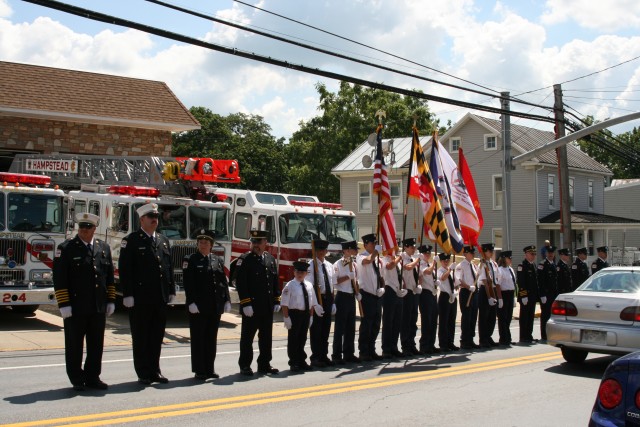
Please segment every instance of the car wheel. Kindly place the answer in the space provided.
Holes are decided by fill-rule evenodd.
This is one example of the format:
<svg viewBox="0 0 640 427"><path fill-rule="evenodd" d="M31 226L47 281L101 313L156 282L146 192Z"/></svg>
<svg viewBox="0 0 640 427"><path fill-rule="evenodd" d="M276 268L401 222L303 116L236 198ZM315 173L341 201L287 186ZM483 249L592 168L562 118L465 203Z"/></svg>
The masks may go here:
<svg viewBox="0 0 640 427"><path fill-rule="evenodd" d="M569 363L582 363L586 358L589 352L582 350L580 350L564 347L561 350L563 358Z"/></svg>

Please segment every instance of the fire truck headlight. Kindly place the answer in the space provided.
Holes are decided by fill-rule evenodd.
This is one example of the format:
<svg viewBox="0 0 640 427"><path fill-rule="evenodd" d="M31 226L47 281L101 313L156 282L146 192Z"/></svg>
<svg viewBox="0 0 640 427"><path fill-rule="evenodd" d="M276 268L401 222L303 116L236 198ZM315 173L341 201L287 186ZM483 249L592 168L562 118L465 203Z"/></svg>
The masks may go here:
<svg viewBox="0 0 640 427"><path fill-rule="evenodd" d="M6 264L6 258L1 256L0 257L0 265L2 265Z"/></svg>
<svg viewBox="0 0 640 427"><path fill-rule="evenodd" d="M35 281L51 281L52 279L52 272L49 270L32 270L30 274L30 280Z"/></svg>

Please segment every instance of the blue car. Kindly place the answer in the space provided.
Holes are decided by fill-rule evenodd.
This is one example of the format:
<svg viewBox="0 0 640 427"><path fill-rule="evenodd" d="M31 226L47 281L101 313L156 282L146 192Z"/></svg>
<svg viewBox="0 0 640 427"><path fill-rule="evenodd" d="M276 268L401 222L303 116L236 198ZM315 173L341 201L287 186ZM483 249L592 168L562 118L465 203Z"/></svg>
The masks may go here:
<svg viewBox="0 0 640 427"><path fill-rule="evenodd" d="M612 426L627 426L640 425L640 350L621 357L610 363L603 375L591 416L589 426L607 427Z"/></svg>

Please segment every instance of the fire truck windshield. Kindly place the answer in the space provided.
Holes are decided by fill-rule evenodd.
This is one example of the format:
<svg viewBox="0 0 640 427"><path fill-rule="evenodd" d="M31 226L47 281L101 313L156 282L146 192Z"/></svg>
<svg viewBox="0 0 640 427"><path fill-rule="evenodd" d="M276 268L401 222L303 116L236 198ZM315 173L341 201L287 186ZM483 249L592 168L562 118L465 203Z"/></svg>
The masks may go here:
<svg viewBox="0 0 640 427"><path fill-rule="evenodd" d="M187 225L186 214L186 206L178 205L158 204L158 210L160 214L158 221L157 231L170 239L185 239L187 236L186 223ZM139 218L136 213L134 216L134 229L139 229ZM139 203L133 206L134 213L143 204Z"/></svg>
<svg viewBox="0 0 640 427"><path fill-rule="evenodd" d="M198 236L202 229L214 230L216 240L229 241L228 228L228 209L212 207L190 206L189 208L190 226L190 237L194 238Z"/></svg>
<svg viewBox="0 0 640 427"><path fill-rule="evenodd" d="M8 193L6 206L7 208L7 229L10 231L31 231L52 232L59 233L64 232L64 220L63 200L62 196L43 194ZM2 224L4 229L4 218L0 218Z"/></svg>
<svg viewBox="0 0 640 427"><path fill-rule="evenodd" d="M355 240L356 232L356 220L354 216L326 215L326 232L328 243L342 243L340 242Z"/></svg>
<svg viewBox="0 0 640 427"><path fill-rule="evenodd" d="M325 219L323 215L318 214L292 213L280 214L279 221L280 235L281 243L309 243L314 239L318 238L322 239L326 239L325 224Z"/></svg>

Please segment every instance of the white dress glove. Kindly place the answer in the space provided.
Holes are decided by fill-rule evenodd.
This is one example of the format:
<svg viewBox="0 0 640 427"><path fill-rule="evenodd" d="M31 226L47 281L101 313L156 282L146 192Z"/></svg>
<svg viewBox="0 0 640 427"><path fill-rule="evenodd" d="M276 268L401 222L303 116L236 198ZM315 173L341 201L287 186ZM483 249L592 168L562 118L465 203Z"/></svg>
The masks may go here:
<svg viewBox="0 0 640 427"><path fill-rule="evenodd" d="M191 303L188 307L189 312L192 314L198 314L199 312L199 310L196 304L195 303Z"/></svg>
<svg viewBox="0 0 640 427"><path fill-rule="evenodd" d="M498 299L498 308L501 308L499 309L503 308L503 299Z"/></svg>
<svg viewBox="0 0 640 427"><path fill-rule="evenodd" d="M107 303L106 308L106 314L107 316L111 316L115 311L115 304L113 303Z"/></svg>
<svg viewBox="0 0 640 427"><path fill-rule="evenodd" d="M318 304L317 303L314 307L315 313L320 317L322 317L324 314L324 310L322 306Z"/></svg>
<svg viewBox="0 0 640 427"><path fill-rule="evenodd" d="M273 310L274 313L278 313L281 309L281 307L278 303L277 305L274 305Z"/></svg>
<svg viewBox="0 0 640 427"><path fill-rule="evenodd" d="M416 289L415 289L414 293L417 295L421 294L423 289L421 285L417 285Z"/></svg>
<svg viewBox="0 0 640 427"><path fill-rule="evenodd" d="M542 304L546 304L547 300L548 299L544 296L543 296L541 297L540 298L540 299L542 303Z"/></svg>
<svg viewBox="0 0 640 427"><path fill-rule="evenodd" d="M310 316L309 327L311 327L313 323L313 316Z"/></svg>
<svg viewBox="0 0 640 427"><path fill-rule="evenodd" d="M133 296L123 297L123 305L127 308L132 308L134 305L134 298Z"/></svg>
<svg viewBox="0 0 640 427"><path fill-rule="evenodd" d="M385 291L385 289L383 288L379 288L376 290L376 294L378 297L382 297L384 295Z"/></svg>
<svg viewBox="0 0 640 427"><path fill-rule="evenodd" d="M382 246L380 245L375 245L375 249L378 253L382 253Z"/></svg>
<svg viewBox="0 0 640 427"><path fill-rule="evenodd" d="M469 290L471 293L475 292L476 288L476 286L474 285L470 285Z"/></svg>
<svg viewBox="0 0 640 427"><path fill-rule="evenodd" d="M362 296L361 293L357 293L355 296L355 297L357 301L361 301L362 300Z"/></svg>
<svg viewBox="0 0 640 427"><path fill-rule="evenodd" d="M168 298L168 300L167 304L170 305L174 304L175 298L176 300L176 296L172 294L170 294Z"/></svg>
<svg viewBox="0 0 640 427"><path fill-rule="evenodd" d="M490 306L495 306L497 302L498 301L494 298L490 298L489 297L488 302Z"/></svg>
<svg viewBox="0 0 640 427"><path fill-rule="evenodd" d="M398 289L396 293L398 297L402 298L407 295L408 291L405 289Z"/></svg>
<svg viewBox="0 0 640 427"><path fill-rule="evenodd" d="M60 307L60 311L62 319L66 319L72 316L72 307L70 306L63 306L65 307Z"/></svg>
<svg viewBox="0 0 640 427"><path fill-rule="evenodd" d="M523 297L521 300L522 304L525 306L527 305L528 301L528 297Z"/></svg>
<svg viewBox="0 0 640 427"><path fill-rule="evenodd" d="M230 302L228 301L226 301L224 307L224 312L227 313L231 312L232 307Z"/></svg>
<svg viewBox="0 0 640 427"><path fill-rule="evenodd" d="M287 330L291 329L292 325L292 321L290 317L283 317L283 319L284 325Z"/></svg>
<svg viewBox="0 0 640 427"><path fill-rule="evenodd" d="M336 314L337 308L335 304L332 304L331 310L331 314L334 315Z"/></svg>
<svg viewBox="0 0 640 427"><path fill-rule="evenodd" d="M454 303L456 297L455 294L450 294L449 299L449 303L452 304Z"/></svg>
<svg viewBox="0 0 640 427"><path fill-rule="evenodd" d="M250 306L247 306L243 307L243 311L244 315L248 317L252 317L254 313L252 306L248 305Z"/></svg>

